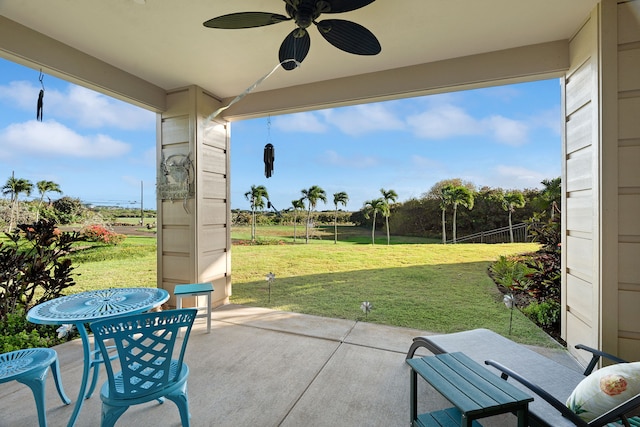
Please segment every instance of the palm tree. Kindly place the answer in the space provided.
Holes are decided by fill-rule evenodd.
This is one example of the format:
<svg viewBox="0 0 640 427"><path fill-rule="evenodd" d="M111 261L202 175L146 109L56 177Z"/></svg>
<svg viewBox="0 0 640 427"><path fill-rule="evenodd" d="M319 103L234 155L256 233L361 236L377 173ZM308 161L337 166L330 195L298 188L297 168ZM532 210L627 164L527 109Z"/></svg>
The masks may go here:
<svg viewBox="0 0 640 427"><path fill-rule="evenodd" d="M502 206L504 210L508 211L509 215L508 219L509 223L510 238L510 242L514 244L514 240L512 226L512 214L516 208L521 208L525 206L525 200L523 194L519 192L515 191L510 193L505 194L502 200Z"/></svg>
<svg viewBox="0 0 640 427"><path fill-rule="evenodd" d="M561 200L562 192L561 183L561 179L562 178L559 177L549 180L546 179L541 182L545 187L542 191L541 198L546 202L547 206L550 210L550 216L553 221L556 211L560 210L559 209L559 205Z"/></svg>
<svg viewBox="0 0 640 427"><path fill-rule="evenodd" d="M334 197L333 201L335 206L334 225L334 244L337 244L337 223L338 209L338 205L341 204L346 207L347 203L349 199L346 192L337 192L339 193L334 193Z"/></svg>
<svg viewBox="0 0 640 427"><path fill-rule="evenodd" d="M451 189L450 193L451 203L453 207L453 225L452 229L453 239L453 243L456 243L456 223L457 209L458 205L462 205L470 210L473 208L474 202L474 197L473 192L466 187L462 186L456 186Z"/></svg>
<svg viewBox="0 0 640 427"><path fill-rule="evenodd" d="M378 212L382 212L387 206L382 198L366 201L364 203L364 214L365 218L369 219L373 213L372 238L372 244L375 245L375 236L376 216Z"/></svg>
<svg viewBox="0 0 640 427"><path fill-rule="evenodd" d="M308 203L308 212L306 226L306 238L305 243L309 244L308 243L309 237L309 226L311 219L311 212L313 208L314 210L319 199L326 203L326 192L320 187L315 185L307 189L301 190L302 194L303 195L301 199L302 201L306 200Z"/></svg>
<svg viewBox="0 0 640 427"><path fill-rule="evenodd" d="M442 212L442 240L443 244L446 244L446 212L447 206L451 204L451 192L454 186L450 185L444 185L440 190L439 194L440 202L440 208Z"/></svg>
<svg viewBox="0 0 640 427"><path fill-rule="evenodd" d="M304 209L304 203L302 199L292 200L292 205L294 213L294 243L296 242L297 234L296 230L297 222L297 214L298 210L300 210Z"/></svg>
<svg viewBox="0 0 640 427"><path fill-rule="evenodd" d="M387 242L388 246L390 243L389 220L390 212L390 202L396 202L398 196L397 193L393 190L386 191L383 187L380 191L381 191L386 208L382 212L386 220Z"/></svg>
<svg viewBox="0 0 640 427"><path fill-rule="evenodd" d="M250 201L250 204L252 212L252 224L251 237L252 241L255 241L256 235L256 210L264 208L265 204L264 199L269 199L268 193L266 187L260 185L258 186L252 185L250 190L244 194L245 198Z"/></svg>
<svg viewBox="0 0 640 427"><path fill-rule="evenodd" d="M2 189L3 195L10 195L11 210L10 212L9 233L11 232L17 218L19 201L19 196L22 192L28 197L31 193L33 186L33 184L28 180L20 178L16 179L13 174L7 181Z"/></svg>
<svg viewBox="0 0 640 427"><path fill-rule="evenodd" d="M48 192L53 192L62 193L61 189L57 183L51 181L47 181L43 180L36 183L36 186L40 195L40 199L38 204L36 216L36 223L39 219L39 216L45 194Z"/></svg>

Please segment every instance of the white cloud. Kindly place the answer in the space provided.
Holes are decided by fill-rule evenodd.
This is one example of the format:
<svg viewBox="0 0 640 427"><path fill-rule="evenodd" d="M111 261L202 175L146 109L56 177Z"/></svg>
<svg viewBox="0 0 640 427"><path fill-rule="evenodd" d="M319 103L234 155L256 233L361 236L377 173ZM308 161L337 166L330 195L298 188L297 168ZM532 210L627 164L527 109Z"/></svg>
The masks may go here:
<svg viewBox="0 0 640 427"><path fill-rule="evenodd" d="M375 167L379 164L379 160L371 156L360 156L344 157L332 150L328 150L324 154L320 159L321 163L333 166L346 167L357 169L363 169Z"/></svg>
<svg viewBox="0 0 640 427"><path fill-rule="evenodd" d="M283 116L279 116L274 119L274 127L285 132L296 132L319 133L325 133L329 128L323 123L319 119L314 113L306 112L301 113L297 113Z"/></svg>
<svg viewBox="0 0 640 427"><path fill-rule="evenodd" d="M0 132L0 157L9 158L26 155L39 157L64 156L82 158L100 159L118 157L130 151L130 145L114 139L106 135L100 134L86 136L81 135L59 123L51 120L40 122L33 120L28 122L12 124Z"/></svg>
<svg viewBox="0 0 640 427"><path fill-rule="evenodd" d="M38 95L40 89L25 81L13 81L5 86L0 85L0 100L4 100L14 108L18 108L24 110L32 110L34 118L36 115L36 107Z"/></svg>
<svg viewBox="0 0 640 427"><path fill-rule="evenodd" d="M415 136L427 139L445 139L464 136L482 136L491 138L497 142L515 146L519 146L528 142L528 136L531 126L525 121L511 119L500 115L496 115L485 118L475 118L460 107L452 104L438 104L421 113L409 116L407 121Z"/></svg>
<svg viewBox="0 0 640 427"><path fill-rule="evenodd" d="M49 118L72 120L78 127L93 128L100 128L105 127L128 130L153 130L155 125L155 113L143 109L106 96L82 87L69 84L65 93L54 89L46 89L46 81L43 103L43 116L45 120ZM36 114L36 104L40 87L25 81L13 81L5 86L0 86L0 100L4 100L16 107L27 111L32 110L34 118Z"/></svg>
<svg viewBox="0 0 640 427"><path fill-rule="evenodd" d="M524 122L511 119L501 116L495 115L484 120L484 124L486 128L493 136L497 141L513 146L520 146L528 142L528 138L529 126Z"/></svg>
<svg viewBox="0 0 640 427"><path fill-rule="evenodd" d="M55 105L60 116L74 119L81 127L96 128L107 127L128 130L145 129L154 129L155 123L155 113L143 109L78 86L70 86L69 91L61 101L59 105Z"/></svg>
<svg viewBox="0 0 640 427"><path fill-rule="evenodd" d="M480 134L482 130L482 124L459 107L449 104L445 105L439 105L419 114L414 115L407 117L407 122L412 129L414 134L418 137L429 139L443 139L457 136L474 135Z"/></svg>
<svg viewBox="0 0 640 427"><path fill-rule="evenodd" d="M354 136L374 132L381 131L398 130L402 129L406 126L401 120L396 117L390 104L377 103L379 104L370 104L334 109L325 110L320 112L324 117L327 122L336 126L345 134Z"/></svg>

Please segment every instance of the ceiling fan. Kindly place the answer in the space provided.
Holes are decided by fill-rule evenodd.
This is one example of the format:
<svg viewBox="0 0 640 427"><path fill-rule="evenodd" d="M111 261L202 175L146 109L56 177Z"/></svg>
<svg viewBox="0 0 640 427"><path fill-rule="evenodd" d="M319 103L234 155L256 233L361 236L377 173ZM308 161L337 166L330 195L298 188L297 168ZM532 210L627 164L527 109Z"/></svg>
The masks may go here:
<svg viewBox="0 0 640 427"><path fill-rule="evenodd" d="M312 23L316 25L321 35L330 43L337 48L349 53L360 55L377 55L381 50L380 44L372 32L357 23L345 20L335 19L328 19L316 21L322 13L340 13L352 11L368 5L376 0L284 0L287 16L279 14L264 12L241 12L224 15L213 18L203 23L204 27L223 29L231 29L250 28L270 25L293 20L297 27L285 38L280 47L279 56L281 66L287 70L295 69L306 57L310 48L310 37L307 29Z"/></svg>

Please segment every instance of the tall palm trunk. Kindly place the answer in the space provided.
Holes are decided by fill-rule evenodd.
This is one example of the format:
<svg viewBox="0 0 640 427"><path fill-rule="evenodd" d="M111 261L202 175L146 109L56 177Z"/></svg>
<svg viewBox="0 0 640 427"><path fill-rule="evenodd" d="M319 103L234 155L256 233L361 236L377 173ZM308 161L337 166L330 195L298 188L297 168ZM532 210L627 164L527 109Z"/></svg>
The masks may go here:
<svg viewBox="0 0 640 427"><path fill-rule="evenodd" d="M376 216L376 212L374 209L373 217L372 234L372 245L375 245L375 234Z"/></svg>
<svg viewBox="0 0 640 427"><path fill-rule="evenodd" d="M309 227L311 211L311 207L310 205L308 212L306 224L306 234L305 243L308 244L309 238Z"/></svg>
<svg viewBox="0 0 640 427"><path fill-rule="evenodd" d="M42 194L40 199L38 205L36 213L36 220L34 221L38 222L39 220L40 212L42 207L44 196L44 194Z"/></svg>
<svg viewBox="0 0 640 427"><path fill-rule="evenodd" d="M446 228L445 209L442 209L442 243L445 244L446 244Z"/></svg>
<svg viewBox="0 0 640 427"><path fill-rule="evenodd" d="M10 216L9 227L8 232L11 233L17 222L18 212L18 196L16 192L12 197L11 204Z"/></svg>
<svg viewBox="0 0 640 427"><path fill-rule="evenodd" d="M512 225L512 210L509 210L509 214L508 218L510 237L510 242L513 243L514 243L514 239Z"/></svg>
<svg viewBox="0 0 640 427"><path fill-rule="evenodd" d="M334 217L334 244L337 244L337 209L336 209Z"/></svg>
<svg viewBox="0 0 640 427"><path fill-rule="evenodd" d="M385 218L386 219L386 223L387 239L387 245L391 244L390 243L389 223L388 217L387 215Z"/></svg>
<svg viewBox="0 0 640 427"><path fill-rule="evenodd" d="M454 204L453 207L453 223L452 227L453 241L454 245L456 243L457 233L456 226L457 208L457 204Z"/></svg>
<svg viewBox="0 0 640 427"><path fill-rule="evenodd" d="M256 216L255 207L252 211L252 220L251 237L252 241L255 241L256 235Z"/></svg>
<svg viewBox="0 0 640 427"><path fill-rule="evenodd" d="M297 219L297 210L295 210L294 213L294 243L296 243L296 239L297 235L296 233Z"/></svg>

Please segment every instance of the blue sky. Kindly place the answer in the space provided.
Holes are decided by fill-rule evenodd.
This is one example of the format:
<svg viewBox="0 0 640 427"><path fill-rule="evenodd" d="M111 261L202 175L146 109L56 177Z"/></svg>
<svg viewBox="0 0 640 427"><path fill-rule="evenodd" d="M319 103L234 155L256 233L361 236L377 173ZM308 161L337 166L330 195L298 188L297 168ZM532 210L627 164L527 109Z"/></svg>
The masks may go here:
<svg viewBox="0 0 640 427"><path fill-rule="evenodd" d="M253 185L265 185L276 209L289 209L292 200L300 198L302 189L317 185L326 190L328 203L318 205L317 209L332 209L333 194L344 190L349 196L348 210L359 210L365 201L379 197L381 188L396 190L401 201L420 196L442 179L459 178L472 182L478 187L487 186L508 189L541 188L540 181L560 176L561 146L560 85L557 79L401 100L235 122L231 126L231 208L250 209L244 194ZM66 196L76 197L87 203L140 207L141 181L144 186L144 208L155 208L156 169L155 164L155 114L46 75L43 80L45 89L43 122L36 122L36 103L40 88L39 71L0 59L0 181L3 185L14 170L16 177L33 181L48 180L58 183ZM272 178L264 177L263 148L268 143L275 145L275 166Z"/></svg>

